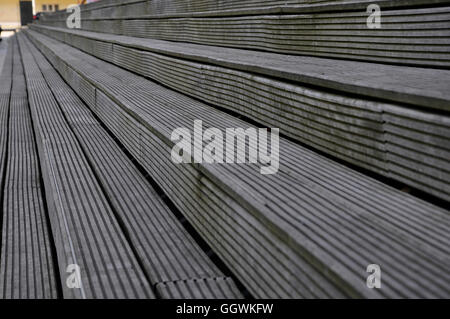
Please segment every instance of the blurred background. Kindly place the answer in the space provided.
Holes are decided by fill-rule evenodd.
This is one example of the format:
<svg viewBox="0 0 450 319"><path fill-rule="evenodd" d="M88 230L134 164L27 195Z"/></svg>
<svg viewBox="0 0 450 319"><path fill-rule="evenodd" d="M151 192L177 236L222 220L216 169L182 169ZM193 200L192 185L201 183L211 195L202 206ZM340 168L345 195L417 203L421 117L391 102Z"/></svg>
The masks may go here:
<svg viewBox="0 0 450 319"><path fill-rule="evenodd" d="M0 26L4 29L14 29L32 22L33 17L38 19L39 15L60 10L65 10L69 5L78 4L82 4L99 1L97 0L0 0Z"/></svg>

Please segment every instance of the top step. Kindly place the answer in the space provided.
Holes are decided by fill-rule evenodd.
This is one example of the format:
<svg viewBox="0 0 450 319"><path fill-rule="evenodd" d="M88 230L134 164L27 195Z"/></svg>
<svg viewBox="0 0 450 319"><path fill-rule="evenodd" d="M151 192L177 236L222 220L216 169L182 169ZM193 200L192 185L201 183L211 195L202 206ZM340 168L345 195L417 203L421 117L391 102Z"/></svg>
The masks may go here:
<svg viewBox="0 0 450 319"><path fill-rule="evenodd" d="M450 1L428 2L429 7L417 6L424 3L418 1L379 1L381 5L380 25L374 24L372 9L367 7L372 1L355 1L301 2L302 6L285 6L300 3L296 1L229 1L225 3L214 1L169 1L162 3L158 1L133 1L126 4L99 2L103 5L93 8L82 7L81 16L81 29L91 31L146 38L266 51L294 55L303 55L416 66L450 68ZM55 14L43 16L39 23L56 27L70 27L66 22L72 18L71 13L59 12Z"/></svg>
<svg viewBox="0 0 450 319"><path fill-rule="evenodd" d="M115 17L123 17L127 15L133 14L161 16L236 16L244 14L290 13L311 12L338 11L348 10L348 11L365 9L369 4L376 4L386 9L401 8L420 6L428 6L449 4L450 0L380 0L376 1L368 0L334 0L329 1L323 0L229 0L225 1L211 0L198 0L194 1L186 0L104 0L80 6L84 17L102 16L103 13L113 13ZM65 9L53 14L43 16L44 20L60 18L66 14Z"/></svg>

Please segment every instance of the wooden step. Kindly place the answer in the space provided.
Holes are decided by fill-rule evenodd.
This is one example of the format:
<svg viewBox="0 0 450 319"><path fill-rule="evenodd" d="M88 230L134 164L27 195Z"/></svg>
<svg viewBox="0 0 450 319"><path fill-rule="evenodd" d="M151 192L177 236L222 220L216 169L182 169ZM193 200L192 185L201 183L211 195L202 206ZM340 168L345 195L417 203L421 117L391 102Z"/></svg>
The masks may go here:
<svg viewBox="0 0 450 319"><path fill-rule="evenodd" d="M82 19L99 17L122 18L133 15L137 15L148 18L185 17L216 17L273 14L314 13L336 11L365 11L370 4L376 4L385 9L439 6L443 6L450 3L449 0L374 0L269 0L229 0L225 1L207 0L186 1L182 0L102 0L101 3L91 3L80 6ZM39 20L41 21L51 21L66 18L67 14L66 9L53 13L48 13Z"/></svg>
<svg viewBox="0 0 450 319"><path fill-rule="evenodd" d="M369 178L284 139L280 140L280 169L276 175L260 175L259 165L242 165L174 164L169 155L174 144L170 139L172 131L179 127L191 128L195 119L203 119L203 126L221 129L252 126L243 121L100 60L36 32L27 32L30 38L72 87L77 87L77 81L71 81L71 74L77 73L84 81L84 85L96 91L94 100L80 90L80 96L152 176L180 210L255 297L332 297L353 296L376 297L415 296L449 296L450 292L447 286L449 261L450 223L448 212ZM385 271L384 289L376 291L368 289L364 283L367 264L379 263Z"/></svg>
<svg viewBox="0 0 450 319"><path fill-rule="evenodd" d="M92 55L159 82L171 88L204 101L230 110L255 120L264 126L280 128L283 134L331 155L356 165L406 184L443 199L450 200L450 163L447 159L450 151L450 132L447 127L450 120L450 92L447 87L450 80L450 71L403 67L344 61L337 65L335 60L288 56L266 53L255 53L251 51L185 44L47 27L32 27L37 31L63 41Z"/></svg>
<svg viewBox="0 0 450 319"><path fill-rule="evenodd" d="M364 9L355 12L353 7L348 11L333 12L334 4L329 4L330 8L321 13L278 14L242 15L235 17L179 17L143 16L140 7L145 4L138 3L130 15L116 18L114 12L124 13L122 7L112 7L101 16L90 17L82 16L82 30L129 36L245 49L266 51L294 55L301 55L386 63L417 66L450 68L450 3L441 7L390 10L383 7L381 15L381 27L376 29L368 28L367 23L369 15ZM66 16L59 19L44 20L40 23L50 26L67 28Z"/></svg>

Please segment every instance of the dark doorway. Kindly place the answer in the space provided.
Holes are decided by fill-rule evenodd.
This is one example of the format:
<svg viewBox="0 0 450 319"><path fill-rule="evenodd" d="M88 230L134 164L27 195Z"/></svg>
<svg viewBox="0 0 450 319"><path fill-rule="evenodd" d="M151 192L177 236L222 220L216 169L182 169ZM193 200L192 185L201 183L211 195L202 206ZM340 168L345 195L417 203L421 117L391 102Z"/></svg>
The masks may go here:
<svg viewBox="0 0 450 319"><path fill-rule="evenodd" d="M20 1L20 8L21 24L22 26L32 23L33 19L32 6L32 1Z"/></svg>

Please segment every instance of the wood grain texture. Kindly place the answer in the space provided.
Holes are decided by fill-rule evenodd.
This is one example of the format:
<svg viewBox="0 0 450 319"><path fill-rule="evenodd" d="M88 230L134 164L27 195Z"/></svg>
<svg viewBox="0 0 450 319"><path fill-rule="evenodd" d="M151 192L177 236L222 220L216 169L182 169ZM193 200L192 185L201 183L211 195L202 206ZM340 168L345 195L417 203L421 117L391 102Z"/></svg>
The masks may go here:
<svg viewBox="0 0 450 319"><path fill-rule="evenodd" d="M334 60L274 55L248 51L168 42L61 29L37 27L33 29L69 44L97 57L156 81L182 93L248 117L267 127L279 127L283 134L345 161L401 182L446 200L450 200L450 185L447 173L450 169L450 163L447 159L450 146L450 135L448 130L450 97L448 87L450 80L450 71L358 63L348 61L337 64ZM414 104L422 108L414 110L407 104ZM444 114L436 113L436 109L445 110ZM390 101L380 102L373 97Z"/></svg>
<svg viewBox="0 0 450 319"><path fill-rule="evenodd" d="M0 265L0 299L49 299L58 297L56 279L50 242L49 226L47 222L38 161L28 105L24 74L16 39L13 36L10 40L11 49L6 60L5 72L2 80L6 86L10 84L11 56L13 56L12 81L11 94L8 105L0 105L2 112L9 109L8 121L1 123L9 133L1 136L8 139L8 146L1 151L6 157L6 168L5 179L2 190L2 229Z"/></svg>
<svg viewBox="0 0 450 319"><path fill-rule="evenodd" d="M214 278L224 276L222 272L217 268L188 233L149 183L115 142L107 133L86 106L69 86L63 80L39 51L30 47L32 53L60 107L57 112L63 114L74 133L99 179L119 218L125 229L153 286L166 282L173 282L187 280L200 280L215 283ZM202 285L192 286L189 290L178 291L177 298L194 298L200 296L207 298L235 298L241 296L239 291L235 286L232 279L227 278L226 283L228 288L220 294L215 290ZM90 103L95 103L91 98L89 91L82 91L78 85L77 92ZM82 83L79 76L72 74L68 83Z"/></svg>
<svg viewBox="0 0 450 319"><path fill-rule="evenodd" d="M411 8L411 7L393 9L382 2L381 29L368 29L367 20L369 15L366 11L367 1L355 1L353 6L337 5L346 1L330 1L298 8L298 13L292 12L263 12L247 10L233 16L218 16L208 17L205 13L201 16L168 16L167 11L158 7L151 7L151 3L140 2L124 6L113 5L104 9L84 10L82 16L82 29L90 31L130 36L254 50L260 50L293 55L303 55L374 62L450 68L450 2L441 2L439 6ZM65 28L67 16L55 14L44 17L41 24ZM190 6L184 10L184 14L201 8L196 2L183 1ZM257 8L253 2L243 1L237 5ZM232 8L233 4L226 1L223 6ZM402 1L389 1L400 6ZM277 5L288 5L280 1ZM219 8L221 3L215 2ZM269 1L265 4L270 7Z"/></svg>
<svg viewBox="0 0 450 319"><path fill-rule="evenodd" d="M331 297L354 296L374 297L449 296L449 290L444 283L448 281L449 228L450 224L448 212L394 189L283 139L280 146L282 162L277 176L260 176L258 167L250 165L175 165L170 159L171 142L170 135L175 127L191 127L194 119L202 119L205 127L224 129L228 127L251 127L247 123L190 98L163 87L41 34L29 31L30 38L65 79L70 79L70 73L75 73L97 92L95 105L86 100L89 106L154 178L172 200L255 297ZM365 268L375 260L387 270L384 289L379 291L368 290L365 286ZM410 273L403 269L414 269Z"/></svg>
<svg viewBox="0 0 450 319"><path fill-rule="evenodd" d="M29 99L41 162L52 229L55 239L64 296L66 298L153 298L154 294L135 256L121 229L110 204L102 190L81 148L62 115L58 111L59 107L38 66L30 50L24 35L20 34L19 39L24 67ZM66 268L72 264L79 265L82 285L80 289L70 289L66 284L67 275Z"/></svg>

